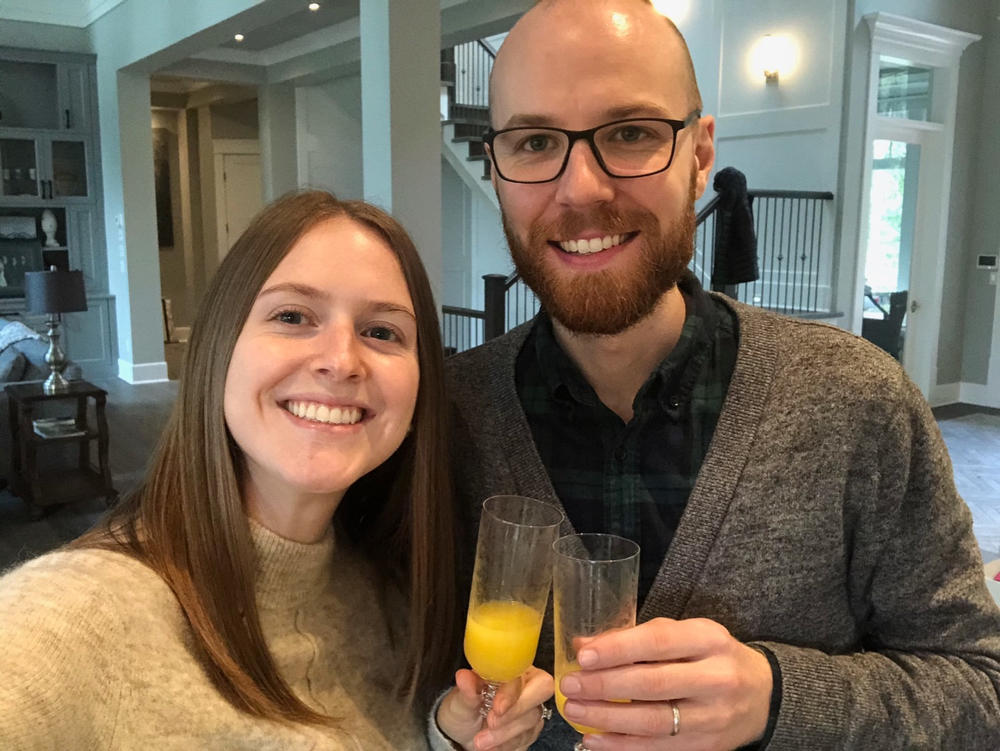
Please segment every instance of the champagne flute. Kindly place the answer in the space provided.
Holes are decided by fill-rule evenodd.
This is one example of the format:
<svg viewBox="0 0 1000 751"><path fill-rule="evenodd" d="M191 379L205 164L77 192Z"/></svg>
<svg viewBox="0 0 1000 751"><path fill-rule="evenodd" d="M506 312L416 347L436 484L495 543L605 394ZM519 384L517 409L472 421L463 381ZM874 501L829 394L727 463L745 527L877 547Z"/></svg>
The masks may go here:
<svg viewBox="0 0 1000 751"><path fill-rule="evenodd" d="M580 669L575 655L593 637L606 631L634 626L636 618L639 546L631 540L611 534L575 534L561 537L553 543L554 557L553 588L554 592L555 692L557 709L572 727L582 734L599 733L600 729L577 724L567 718L564 711L566 700L559 687L562 676ZM588 751L581 741L574 746L574 751Z"/></svg>
<svg viewBox="0 0 1000 751"><path fill-rule="evenodd" d="M483 504L464 642L465 655L475 673L487 682L480 711L483 717L489 713L499 684L513 680L533 664L552 576L552 545L564 516L557 507L534 499L511 495L489 497Z"/></svg>

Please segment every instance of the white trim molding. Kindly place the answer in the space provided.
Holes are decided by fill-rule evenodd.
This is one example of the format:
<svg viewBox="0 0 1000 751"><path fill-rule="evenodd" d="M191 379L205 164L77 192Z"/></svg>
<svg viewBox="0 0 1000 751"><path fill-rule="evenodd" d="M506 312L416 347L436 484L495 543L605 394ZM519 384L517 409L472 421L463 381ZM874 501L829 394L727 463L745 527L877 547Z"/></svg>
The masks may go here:
<svg viewBox="0 0 1000 751"><path fill-rule="evenodd" d="M122 359L118 359L118 377L130 384L138 384L164 382L168 380L167 364L165 361L148 363L135 363Z"/></svg>
<svg viewBox="0 0 1000 751"><path fill-rule="evenodd" d="M906 58L912 57L927 65L934 67L949 67L956 63L968 45L981 39L980 35L966 32L880 11L866 15L865 19L871 27L872 43L881 53Z"/></svg>

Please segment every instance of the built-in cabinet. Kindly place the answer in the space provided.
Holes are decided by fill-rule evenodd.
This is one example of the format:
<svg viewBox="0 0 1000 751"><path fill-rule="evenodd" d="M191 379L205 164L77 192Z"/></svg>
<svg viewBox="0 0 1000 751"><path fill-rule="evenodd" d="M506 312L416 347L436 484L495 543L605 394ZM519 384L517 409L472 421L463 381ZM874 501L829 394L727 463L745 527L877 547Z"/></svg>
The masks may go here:
<svg viewBox="0 0 1000 751"><path fill-rule="evenodd" d="M0 286L0 317L19 316L36 329L44 330L44 318L25 314L25 303L16 283L27 269L54 267L83 270L89 310L64 316L62 346L73 361L80 364L88 378L111 374L117 370L114 301L108 289L101 192L95 68L93 56L0 47L0 261L9 273L0 276L0 283L9 279L15 283ZM12 252L9 248L32 246L27 253ZM21 245L3 242L14 239Z"/></svg>

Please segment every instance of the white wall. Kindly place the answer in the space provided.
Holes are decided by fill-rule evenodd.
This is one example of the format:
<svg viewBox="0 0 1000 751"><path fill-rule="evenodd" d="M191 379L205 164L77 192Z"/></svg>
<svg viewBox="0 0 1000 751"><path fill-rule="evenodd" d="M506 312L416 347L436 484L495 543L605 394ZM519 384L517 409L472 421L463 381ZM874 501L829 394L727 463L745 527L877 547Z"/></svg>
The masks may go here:
<svg viewBox="0 0 1000 751"><path fill-rule="evenodd" d="M970 147L975 173L971 189L962 201L967 207L967 236L970 241L964 253L958 253L958 264L965 277L964 298L964 340L961 381L968 383L985 384L989 374L990 396L993 404L1000 404L1000 294L989 273L973 267L978 254L1000 254L1000 179L1000 99L994 92L1000 76L1000 3L996 2L993 9L987 12L987 28L983 30L983 39L979 44L984 60L980 81L979 112L972 125L978 128L978 138Z"/></svg>
<svg viewBox="0 0 1000 751"><path fill-rule="evenodd" d="M443 289L442 304L466 307L482 310L484 305L483 274L509 274L513 269L497 209L481 192L470 190L448 162L442 158L442 191ZM483 190L493 190L489 184L484 182Z"/></svg>
<svg viewBox="0 0 1000 751"><path fill-rule="evenodd" d="M361 82L359 74L338 79L324 85L297 87L295 91L297 157L300 186L328 190L341 198L363 198L361 100Z"/></svg>

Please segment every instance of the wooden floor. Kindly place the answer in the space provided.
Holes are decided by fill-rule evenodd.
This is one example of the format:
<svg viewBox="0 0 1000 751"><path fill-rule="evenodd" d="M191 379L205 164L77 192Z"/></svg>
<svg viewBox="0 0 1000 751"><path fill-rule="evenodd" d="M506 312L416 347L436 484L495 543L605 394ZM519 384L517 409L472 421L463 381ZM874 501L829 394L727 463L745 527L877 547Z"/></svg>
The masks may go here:
<svg viewBox="0 0 1000 751"><path fill-rule="evenodd" d="M972 511L975 533L985 561L1000 558L1000 410L969 407L965 405L954 405L934 410L943 436L951 456L957 489Z"/></svg>
<svg viewBox="0 0 1000 751"><path fill-rule="evenodd" d="M956 405L934 410L950 452L958 489L972 511L976 533L985 561L1000 557L1000 411ZM108 416L110 428L110 462L115 488L122 494L139 482L177 393L177 381L143 385L130 385L116 378L96 382L108 391ZM0 495L0 569L52 549L75 537L92 525L103 509L103 503L99 500L58 507L41 520L33 521L21 501L5 490ZM174 350L170 370L172 376L177 370L178 360Z"/></svg>
<svg viewBox="0 0 1000 751"><path fill-rule="evenodd" d="M106 413L108 418L110 439L109 460L114 487L120 494L129 490L140 480L159 435L165 424L177 392L177 381L133 386L117 378L92 380L108 392ZM76 537L92 525L104 508L104 500L85 501L55 508L40 520L32 520L24 504L8 492L0 493L0 571L20 561L50 550Z"/></svg>

